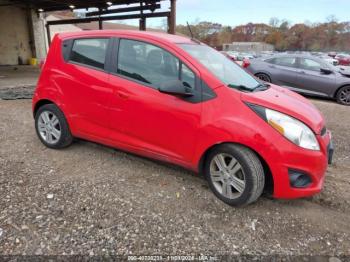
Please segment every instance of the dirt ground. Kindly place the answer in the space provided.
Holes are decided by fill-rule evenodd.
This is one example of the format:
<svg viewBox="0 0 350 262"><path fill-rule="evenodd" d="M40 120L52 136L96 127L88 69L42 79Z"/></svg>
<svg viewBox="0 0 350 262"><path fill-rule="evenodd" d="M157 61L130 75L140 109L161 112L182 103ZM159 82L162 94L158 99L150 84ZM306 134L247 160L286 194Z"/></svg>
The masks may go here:
<svg viewBox="0 0 350 262"><path fill-rule="evenodd" d="M83 141L77 141L70 147L60 151L47 149L39 142L34 130L30 100L0 101L0 254L45 254L49 255L66 254L110 255L117 254L235 254L324 255L333 256L350 255L350 108L324 100L311 100L323 112L327 120L327 127L332 130L336 148L333 165L329 167L323 192L312 198L289 201L272 199L264 196L255 204L242 208L232 208L219 201L210 191L204 179L184 169L156 162L106 147Z"/></svg>

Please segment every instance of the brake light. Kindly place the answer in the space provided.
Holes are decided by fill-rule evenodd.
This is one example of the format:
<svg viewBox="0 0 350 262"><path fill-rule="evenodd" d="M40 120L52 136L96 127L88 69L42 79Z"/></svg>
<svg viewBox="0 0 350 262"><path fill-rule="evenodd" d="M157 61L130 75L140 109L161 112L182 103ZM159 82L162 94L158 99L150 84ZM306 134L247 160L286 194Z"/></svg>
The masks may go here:
<svg viewBox="0 0 350 262"><path fill-rule="evenodd" d="M245 58L246 59L243 59L242 67L245 68L249 67L250 66L250 62L249 59Z"/></svg>

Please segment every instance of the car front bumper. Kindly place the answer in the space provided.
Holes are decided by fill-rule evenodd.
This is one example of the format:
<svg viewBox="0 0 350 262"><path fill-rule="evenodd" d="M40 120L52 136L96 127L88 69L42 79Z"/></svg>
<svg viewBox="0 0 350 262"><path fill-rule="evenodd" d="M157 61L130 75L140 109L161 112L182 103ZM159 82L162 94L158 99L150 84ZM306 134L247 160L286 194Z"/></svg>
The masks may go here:
<svg viewBox="0 0 350 262"><path fill-rule="evenodd" d="M328 165L332 163L334 148L331 136L331 132L327 131L325 135L316 135L320 145L320 151L313 151L295 147L290 147L285 151L283 153L282 161L274 164L270 167L274 181L274 192L273 194L275 198L279 198L288 199L306 197L314 195L320 192L322 189L326 172ZM290 175L290 170L296 170L303 174L305 174L310 178L311 182L307 186L300 188L292 186Z"/></svg>

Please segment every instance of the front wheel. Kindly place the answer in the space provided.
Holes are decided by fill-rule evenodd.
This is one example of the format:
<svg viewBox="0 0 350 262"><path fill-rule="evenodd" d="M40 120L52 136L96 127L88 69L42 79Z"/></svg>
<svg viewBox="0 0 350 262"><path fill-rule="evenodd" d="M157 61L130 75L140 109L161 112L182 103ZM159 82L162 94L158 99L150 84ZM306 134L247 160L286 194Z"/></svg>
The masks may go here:
<svg viewBox="0 0 350 262"><path fill-rule="evenodd" d="M257 200L263 192L265 181L264 169L259 159L255 153L249 149L240 145L230 144L223 144L211 150L206 159L204 171L210 187L214 194L221 200L227 204L233 206L237 206L249 204Z"/></svg>

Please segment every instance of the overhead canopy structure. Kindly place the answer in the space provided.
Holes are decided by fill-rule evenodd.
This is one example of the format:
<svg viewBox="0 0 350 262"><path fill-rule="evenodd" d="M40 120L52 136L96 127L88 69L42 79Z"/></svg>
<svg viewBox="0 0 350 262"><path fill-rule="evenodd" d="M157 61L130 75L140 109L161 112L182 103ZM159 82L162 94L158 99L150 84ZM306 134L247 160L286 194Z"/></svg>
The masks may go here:
<svg viewBox="0 0 350 262"><path fill-rule="evenodd" d="M99 21L99 29L103 29L103 21L135 19L139 19L139 30L146 30L146 18L166 17L168 22L168 33L175 34L176 18L176 0L170 0L170 11L158 11L161 7L161 2L166 0L116 0L112 1L100 0L10 0L7 1L2 1L0 6L13 5L21 6L35 10L39 13L45 12L69 10L80 9L90 10L90 8L97 8L98 11L87 12L86 17L63 20L49 21L46 24L48 39L49 43L51 38L50 33L50 26L53 25L87 23L95 21Z"/></svg>

